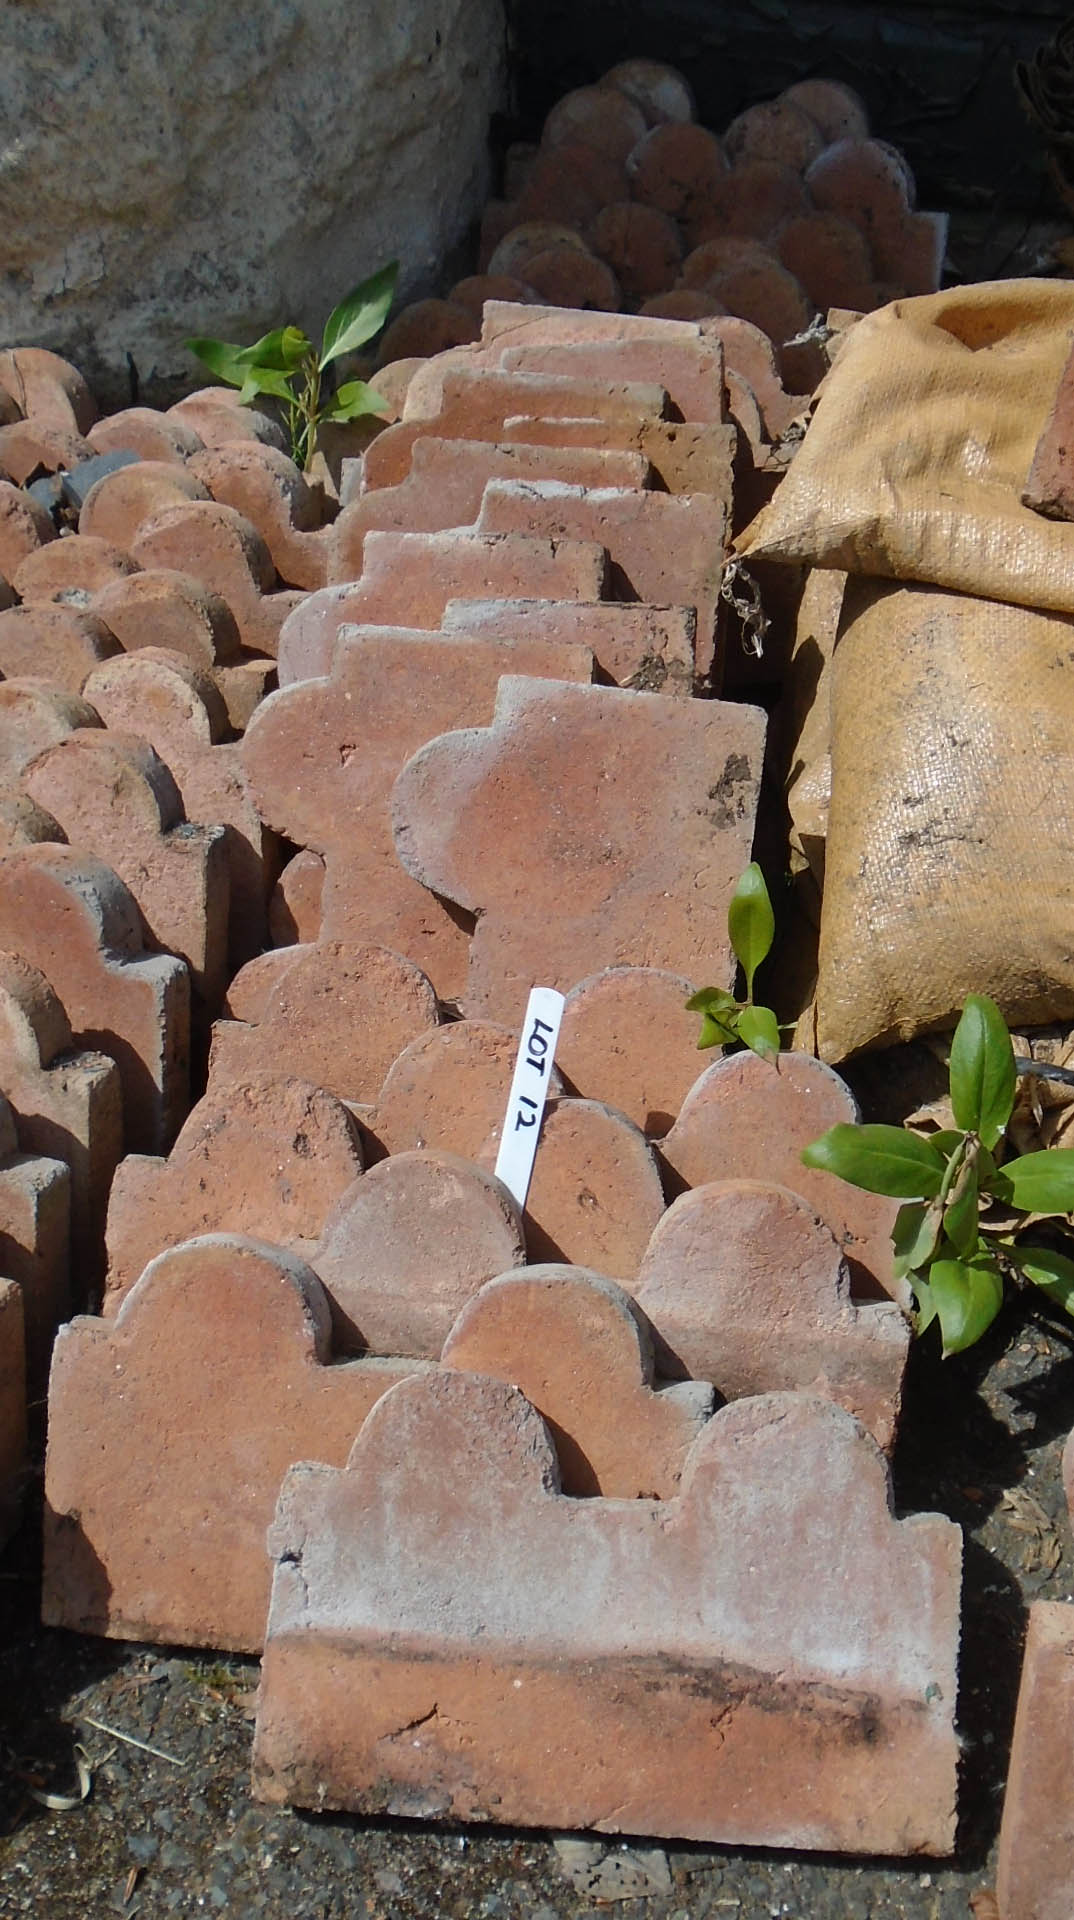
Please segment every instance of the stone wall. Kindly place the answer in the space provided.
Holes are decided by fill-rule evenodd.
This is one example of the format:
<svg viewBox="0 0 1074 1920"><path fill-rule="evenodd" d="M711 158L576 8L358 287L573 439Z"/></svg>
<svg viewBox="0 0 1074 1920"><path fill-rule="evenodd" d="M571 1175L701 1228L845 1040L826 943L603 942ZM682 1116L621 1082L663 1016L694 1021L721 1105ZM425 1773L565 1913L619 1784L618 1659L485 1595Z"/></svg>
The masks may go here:
<svg viewBox="0 0 1074 1920"><path fill-rule="evenodd" d="M465 231L485 192L488 122L503 98L504 32L502 0L247 0L240 7L199 0L156 8L118 0L77 8L58 0L12 0L0 10L0 342L46 345L75 360L103 400L129 401L132 361L145 399L197 382L197 369L180 342L191 332L246 340L286 319L317 331L330 308L356 281L397 255L405 294L431 290L445 255Z"/></svg>

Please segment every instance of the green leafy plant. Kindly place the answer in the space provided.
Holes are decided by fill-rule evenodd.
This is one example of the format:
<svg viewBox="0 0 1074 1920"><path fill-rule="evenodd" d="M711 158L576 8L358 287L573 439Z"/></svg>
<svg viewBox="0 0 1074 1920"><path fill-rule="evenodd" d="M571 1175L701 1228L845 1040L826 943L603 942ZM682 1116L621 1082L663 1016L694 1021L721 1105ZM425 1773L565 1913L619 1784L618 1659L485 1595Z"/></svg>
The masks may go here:
<svg viewBox="0 0 1074 1920"><path fill-rule="evenodd" d="M687 1000L687 1009L704 1015L697 1048L743 1044L764 1059L775 1060L780 1048L780 1028L773 1010L753 1002L754 975L771 950L775 931L774 912L761 868L755 861L746 868L738 883L728 909L728 930L731 946L745 978L746 997L742 1000L722 988L704 988Z"/></svg>
<svg viewBox="0 0 1074 1920"><path fill-rule="evenodd" d="M1006 1129L1014 1106L1017 1067L1008 1030L997 1005L985 995L968 997L950 1051L950 1096L955 1128L926 1137L889 1125L834 1125L800 1155L806 1166L828 1170L858 1188L902 1200L893 1231L895 1276L907 1279L915 1300L914 1329L919 1334L938 1321L945 1357L979 1341L1000 1310L1007 1285L1033 1284L1066 1312L1074 1316L1074 1260L1048 1247L1027 1243L1020 1237L1032 1222L1017 1215L1064 1217L1074 1212L1074 1149L1054 1148L1002 1161Z"/></svg>
<svg viewBox="0 0 1074 1920"><path fill-rule="evenodd" d="M281 402L286 412L295 463L308 469L316 450L318 429L325 422L346 422L383 408L384 399L362 380L348 381L332 390L323 377L334 361L368 343L382 328L394 295L399 263L393 261L354 288L335 308L326 321L319 349L295 325L275 329L247 348L208 338L186 339L185 346L222 381L240 389L240 399L245 405L264 395Z"/></svg>

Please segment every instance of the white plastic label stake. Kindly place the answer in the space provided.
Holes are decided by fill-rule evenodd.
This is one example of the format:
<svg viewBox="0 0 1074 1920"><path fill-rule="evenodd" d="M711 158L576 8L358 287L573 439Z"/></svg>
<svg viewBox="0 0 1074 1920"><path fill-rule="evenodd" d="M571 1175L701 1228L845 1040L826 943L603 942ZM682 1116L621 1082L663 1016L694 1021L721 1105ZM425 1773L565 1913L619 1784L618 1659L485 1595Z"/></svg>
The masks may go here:
<svg viewBox="0 0 1074 1920"><path fill-rule="evenodd" d="M524 1206L529 1188L565 1000L563 993L551 988L534 986L529 995L523 1029L523 1035L516 1061L494 1175L507 1187L520 1206Z"/></svg>

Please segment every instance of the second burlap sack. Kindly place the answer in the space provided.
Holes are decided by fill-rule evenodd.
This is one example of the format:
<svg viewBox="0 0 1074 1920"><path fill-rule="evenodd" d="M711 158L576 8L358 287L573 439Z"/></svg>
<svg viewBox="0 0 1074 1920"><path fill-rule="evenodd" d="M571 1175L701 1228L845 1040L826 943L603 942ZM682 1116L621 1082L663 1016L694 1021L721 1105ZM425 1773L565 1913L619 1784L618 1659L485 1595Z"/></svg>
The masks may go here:
<svg viewBox="0 0 1074 1920"><path fill-rule="evenodd" d="M830 672L832 777L817 1000L817 1039L822 1058L835 1062L860 1050L953 1026L969 992L989 993L1012 1023L1028 1027L1074 1016L1074 619L927 588L851 579Z"/></svg>
<svg viewBox="0 0 1074 1920"><path fill-rule="evenodd" d="M1035 448L1050 413L1074 333L1074 284L1066 281L1026 280L980 284L895 303L864 318L852 329L824 384L805 440L772 501L735 543L745 558L783 560L897 580L917 580L1020 605L1074 612L1074 527L1044 519L1020 502Z"/></svg>

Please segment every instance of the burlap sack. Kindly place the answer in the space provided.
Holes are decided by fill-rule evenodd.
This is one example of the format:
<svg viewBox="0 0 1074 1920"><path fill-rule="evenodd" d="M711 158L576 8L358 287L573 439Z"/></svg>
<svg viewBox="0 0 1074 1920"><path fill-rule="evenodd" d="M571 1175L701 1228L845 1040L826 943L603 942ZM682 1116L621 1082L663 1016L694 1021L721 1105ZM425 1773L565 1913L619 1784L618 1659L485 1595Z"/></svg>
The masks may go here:
<svg viewBox="0 0 1074 1920"><path fill-rule="evenodd" d="M742 557L792 560L890 579L920 581L1026 606L1074 612L1074 527L1042 518L1019 502L1037 442L1049 414L1074 333L1074 284L1065 281L1027 280L975 285L896 303L863 319L852 331L821 389L815 414L800 450L772 501L735 543Z"/></svg>
<svg viewBox="0 0 1074 1920"><path fill-rule="evenodd" d="M1074 620L923 588L851 580L847 587L841 629L831 668L832 784L821 929L817 1035L821 1057L835 1062L859 1050L953 1026L969 992L991 994L1010 1022L1032 1027L1074 1015Z"/></svg>
<svg viewBox="0 0 1074 1920"><path fill-rule="evenodd" d="M800 601L786 687L790 741L785 788L788 811L792 875L809 868L819 888L823 886L826 836L831 786L830 732L830 689L831 667L847 575L838 571L815 569L808 575Z"/></svg>

